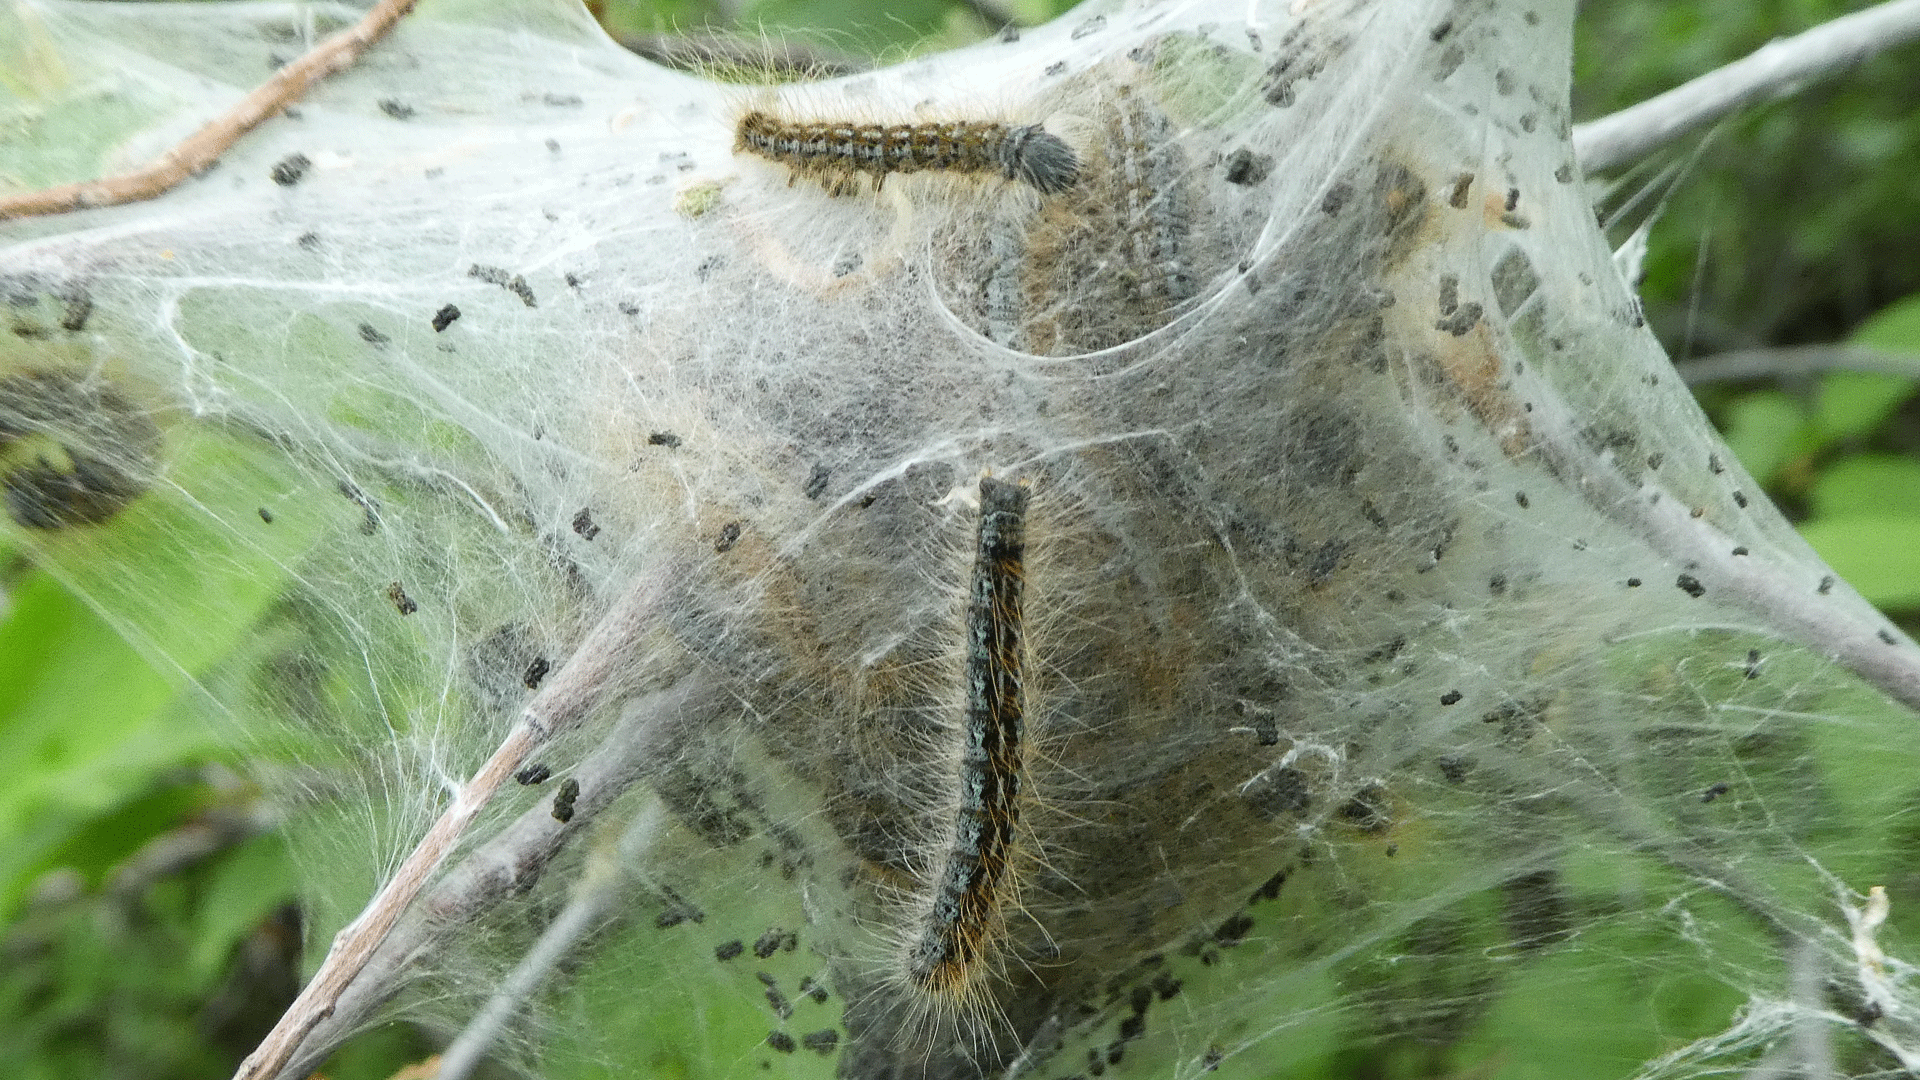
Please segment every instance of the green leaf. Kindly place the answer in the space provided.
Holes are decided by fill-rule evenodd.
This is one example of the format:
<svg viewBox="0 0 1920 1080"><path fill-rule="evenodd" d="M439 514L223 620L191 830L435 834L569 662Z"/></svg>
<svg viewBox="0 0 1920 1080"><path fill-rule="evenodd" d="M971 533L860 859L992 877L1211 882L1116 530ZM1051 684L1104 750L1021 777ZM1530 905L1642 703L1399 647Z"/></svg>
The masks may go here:
<svg viewBox="0 0 1920 1080"><path fill-rule="evenodd" d="M1915 381L1907 377L1865 372L1833 372L1823 378L1814 405L1812 421L1817 444L1822 447L1845 440L1863 437L1879 427L1912 392Z"/></svg>
<svg viewBox="0 0 1920 1080"><path fill-rule="evenodd" d="M1726 442L1749 472L1764 482L1776 473L1800 451L1799 440L1806 421L1801 404L1783 391L1759 391L1742 397L1728 409L1724 429Z"/></svg>
<svg viewBox="0 0 1920 1080"><path fill-rule="evenodd" d="M234 946L244 939L277 908L296 897L296 874L283 840L279 835L262 835L227 854L211 873L198 914L194 947L187 963L195 978L210 984L225 968Z"/></svg>
<svg viewBox="0 0 1920 1080"><path fill-rule="evenodd" d="M1883 513L1836 516L1808 522L1801 526L1801 532L1821 556L1868 600L1885 610L1920 607L1920 516Z"/></svg>
<svg viewBox="0 0 1920 1080"><path fill-rule="evenodd" d="M8 912L49 858L95 820L148 790L156 771L203 757L213 750L203 727L164 707L176 693L113 629L45 574L27 577L12 596L13 610L0 628L0 759L9 763L9 782L0 789L0 916Z"/></svg>
<svg viewBox="0 0 1920 1080"><path fill-rule="evenodd" d="M1871 346L1897 351L1920 353L1920 296L1911 296L1886 307L1860 325L1850 339L1853 344Z"/></svg>
<svg viewBox="0 0 1920 1080"><path fill-rule="evenodd" d="M1861 454L1838 460L1816 480L1809 494L1813 518L1827 518L1854 515L1896 515L1920 517L1920 460L1906 456L1883 454Z"/></svg>
<svg viewBox="0 0 1920 1080"><path fill-rule="evenodd" d="M1821 444L1864 436L1880 426L1913 391L1917 382L1910 377L1864 372L1835 372L1822 379L1814 410L1814 426ZM1863 324L1849 340L1854 344L1920 354L1920 297L1910 297L1885 308Z"/></svg>
<svg viewBox="0 0 1920 1080"><path fill-rule="evenodd" d="M221 747L202 713L180 697L186 677L202 675L246 641L260 614L275 600L291 568L325 527L309 500L287 498L296 485L284 468L269 467L260 449L216 429L184 426L169 431L172 486L157 486L106 525L11 536L62 579L38 571L21 579L0 632L0 756L15 772L0 794L0 919L8 916L38 873L66 861L79 860L92 879L178 817L127 812L152 793L157 773L219 756ZM156 669L126 638L164 650L169 664ZM68 588L110 605L118 621L111 625ZM257 511L268 505L282 508L270 526Z"/></svg>

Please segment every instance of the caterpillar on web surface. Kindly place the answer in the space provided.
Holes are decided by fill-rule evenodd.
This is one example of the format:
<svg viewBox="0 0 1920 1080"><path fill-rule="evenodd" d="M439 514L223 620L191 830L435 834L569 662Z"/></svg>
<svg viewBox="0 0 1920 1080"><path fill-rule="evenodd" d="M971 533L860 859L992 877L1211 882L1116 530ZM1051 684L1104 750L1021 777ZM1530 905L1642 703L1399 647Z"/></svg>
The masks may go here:
<svg viewBox="0 0 1920 1080"><path fill-rule="evenodd" d="M904 973L913 987L935 999L964 1005L978 998L994 940L1002 934L1011 890L1025 766L1024 601L1027 485L988 477L981 479L977 545L965 625L964 711L961 724L963 744L957 776L958 798L947 844L929 881L930 889L907 944Z"/></svg>
<svg viewBox="0 0 1920 1080"><path fill-rule="evenodd" d="M1078 157L1065 141L1039 126L980 121L882 124L816 119L788 120L760 108L744 112L736 126L735 153L746 151L789 167L791 180L804 176L819 182L833 196L857 192L859 173L870 174L876 192L889 174L934 171L964 174L995 174L1030 185L1042 194L1055 194L1074 186L1081 172Z"/></svg>

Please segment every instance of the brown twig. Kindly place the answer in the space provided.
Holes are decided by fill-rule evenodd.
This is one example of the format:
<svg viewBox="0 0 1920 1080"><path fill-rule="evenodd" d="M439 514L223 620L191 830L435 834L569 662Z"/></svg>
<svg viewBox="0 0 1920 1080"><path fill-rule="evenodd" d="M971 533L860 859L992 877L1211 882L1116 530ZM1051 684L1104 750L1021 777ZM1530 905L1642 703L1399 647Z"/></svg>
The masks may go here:
<svg viewBox="0 0 1920 1080"><path fill-rule="evenodd" d="M714 682L695 673L679 677L672 686L632 703L604 740L582 758L573 775L581 784L574 817L566 824L551 817L551 801L543 799L445 874L379 948L335 1005L333 1012L311 1031L295 1053L285 1075L301 1076L321 1065L329 1053L398 992L414 963L448 934L465 929L503 899L530 890L568 841L663 761L673 760L691 725L712 716L719 703Z"/></svg>
<svg viewBox="0 0 1920 1080"><path fill-rule="evenodd" d="M82 209L123 204L157 197L194 175L204 172L242 136L304 95L317 82L351 65L412 9L416 0L380 0L356 25L329 36L296 61L288 63L229 110L140 169L115 176L0 197L0 220L63 213Z"/></svg>
<svg viewBox="0 0 1920 1080"><path fill-rule="evenodd" d="M234 1080L270 1080L278 1075L307 1035L332 1013L342 993L363 969L412 902L453 851L463 833L534 749L578 722L621 681L622 669L630 664L636 643L652 624L666 589L664 576L652 576L636 584L600 620L559 673L527 705L516 728L458 794L389 881L358 916L337 934L321 967L257 1049L241 1063Z"/></svg>

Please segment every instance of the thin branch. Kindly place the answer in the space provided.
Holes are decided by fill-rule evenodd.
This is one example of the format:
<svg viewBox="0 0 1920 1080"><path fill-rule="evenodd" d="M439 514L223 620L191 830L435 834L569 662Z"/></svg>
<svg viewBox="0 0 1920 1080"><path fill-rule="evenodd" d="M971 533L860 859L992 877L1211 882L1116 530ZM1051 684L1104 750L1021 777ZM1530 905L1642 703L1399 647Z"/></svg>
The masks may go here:
<svg viewBox="0 0 1920 1080"><path fill-rule="evenodd" d="M1810 376L1832 371L1858 371L1920 377L1920 356L1863 346L1839 345L1820 345L1731 351L1675 365L1686 385L1699 386L1722 382L1764 379L1779 380Z"/></svg>
<svg viewBox="0 0 1920 1080"><path fill-rule="evenodd" d="M353 922L338 932L321 967L257 1049L239 1067L235 1080L263 1080L276 1076L309 1032L332 1013L341 994L362 970L405 911L451 853L466 829L534 750L578 722L618 684L641 636L653 625L665 590L664 574L644 578L608 611L557 675L527 705L516 728L458 794L390 880Z"/></svg>
<svg viewBox="0 0 1920 1080"><path fill-rule="evenodd" d="M1653 492L1617 468L1601 465L1583 442L1582 428L1565 409L1540 409L1531 414L1537 450L1594 509L1648 542L1653 551L1690 570L1696 597L1704 595L1762 616L1779 636L1798 641L1847 669L1910 709L1920 710L1920 648L1842 580L1820 582L1786 572L1770 560L1751 556L1742 541L1695 507L1663 491Z"/></svg>
<svg viewBox="0 0 1920 1080"><path fill-rule="evenodd" d="M1577 157L1588 173L1603 172L1629 163L1655 148L1743 106L1762 99L1790 95L1809 83L1836 75L1887 48L1920 38L1920 0L1889 0L1881 5L1833 20L1791 38L1773 41L1746 57L1657 96L1603 118L1575 126L1572 136Z"/></svg>
<svg viewBox="0 0 1920 1080"><path fill-rule="evenodd" d="M595 851L563 910L551 921L492 997L443 1052L437 1080L466 1080L485 1059L487 1052L511 1020L581 942L598 929L625 894L628 883L627 867L645 861L634 854L647 848L662 825L663 811L657 800L629 823L619 844Z"/></svg>
<svg viewBox="0 0 1920 1080"><path fill-rule="evenodd" d="M603 741L583 757L572 776L581 784L573 818L565 824L552 817L550 800L544 798L446 873L376 951L327 1016L301 1043L282 1075L303 1076L320 1066L326 1057L400 990L412 966L446 934L462 932L502 899L530 890L570 838L577 835L659 763L676 759L679 740L691 730L694 721L712 716L717 700L713 681L695 674L681 676L672 686L630 704Z"/></svg>
<svg viewBox="0 0 1920 1080"><path fill-rule="evenodd" d="M412 9L416 0L381 0L357 23L324 39L305 55L287 64L222 115L218 117L144 167L121 175L0 197L0 219L57 214L94 207L118 205L157 197L194 175L204 172L246 133L300 98L317 82L351 65Z"/></svg>

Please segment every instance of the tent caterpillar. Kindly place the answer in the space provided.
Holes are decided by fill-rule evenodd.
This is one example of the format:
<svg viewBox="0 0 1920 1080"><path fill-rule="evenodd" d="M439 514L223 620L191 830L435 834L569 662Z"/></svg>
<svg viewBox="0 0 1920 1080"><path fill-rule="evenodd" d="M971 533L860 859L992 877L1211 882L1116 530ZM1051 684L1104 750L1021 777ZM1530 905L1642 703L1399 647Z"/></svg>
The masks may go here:
<svg viewBox="0 0 1920 1080"><path fill-rule="evenodd" d="M975 559L966 618L964 745L956 780L959 796L946 850L930 880L930 890L909 941L905 965L907 979L920 992L965 1006L977 997L989 947L1002 930L1011 886L1010 868L1019 820L1024 768L1024 567L1028 486L984 476L979 485L980 508Z"/></svg>
<svg viewBox="0 0 1920 1080"><path fill-rule="evenodd" d="M743 113L736 126L735 153L746 151L790 167L789 184L801 175L817 181L832 195L850 195L858 189L857 174L868 173L877 192L888 174L937 171L965 174L997 174L1026 183L1045 195L1066 191L1079 179L1079 159L1065 141L1038 126L982 121L883 124L830 120L790 120L756 108Z"/></svg>
<svg viewBox="0 0 1920 1080"><path fill-rule="evenodd" d="M1166 325L1198 292L1198 271L1213 255L1191 236L1191 217L1195 211L1194 170L1183 149L1178 130L1141 74L1122 72L1123 78L1101 82L1099 98L1081 104L1075 139L1081 150L1079 178L1073 189L1036 207L991 218L981 238L963 230L955 245L962 267L956 292L965 294L985 336L998 345L1042 355L1066 355L1107 349L1138 338Z"/></svg>
<svg viewBox="0 0 1920 1080"><path fill-rule="evenodd" d="M1188 189L1188 164L1173 126L1150 93L1123 82L1094 111L1096 137L1091 142L1083 180L1070 196L1045 204L1024 231L1024 261L1000 256L987 282L990 336L1036 353L1054 354L1105 349L1163 326L1172 311L1195 295L1194 258L1188 239L1191 195ZM1023 280L1024 297L1015 301L1011 280L1017 273ZM1022 318L1008 318L1008 308L1020 310Z"/></svg>

